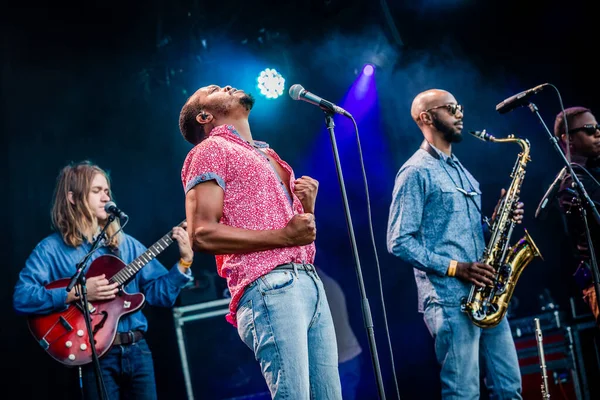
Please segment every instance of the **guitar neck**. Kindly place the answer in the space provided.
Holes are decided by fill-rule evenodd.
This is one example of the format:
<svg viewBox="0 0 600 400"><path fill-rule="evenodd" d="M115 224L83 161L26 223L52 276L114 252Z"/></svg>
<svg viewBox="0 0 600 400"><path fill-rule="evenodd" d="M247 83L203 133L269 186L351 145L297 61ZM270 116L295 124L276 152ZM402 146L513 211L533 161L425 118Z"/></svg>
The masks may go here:
<svg viewBox="0 0 600 400"><path fill-rule="evenodd" d="M111 278L111 282L117 282L121 285L126 283L146 265L155 258L173 243L172 235L173 231L171 230L160 239L148 248L144 253L139 256ZM177 226L181 226L185 221L184 221Z"/></svg>

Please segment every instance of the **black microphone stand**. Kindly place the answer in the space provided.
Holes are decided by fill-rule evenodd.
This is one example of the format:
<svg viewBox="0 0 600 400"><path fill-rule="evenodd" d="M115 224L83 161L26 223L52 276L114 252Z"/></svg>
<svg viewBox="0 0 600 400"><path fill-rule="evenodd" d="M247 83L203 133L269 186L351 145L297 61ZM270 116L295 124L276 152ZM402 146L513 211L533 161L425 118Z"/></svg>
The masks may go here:
<svg viewBox="0 0 600 400"><path fill-rule="evenodd" d="M589 196L584 186L574 171L571 164L566 157L558 142L558 138L552 134L542 118L536 105L530 102L528 106L531 111L536 114L547 132L554 147L560 156L572 178L573 186L583 201L579 201L579 209L584 223L590 256L590 260L595 290L597 304L600 310L600 275L588 221L587 216L586 205L590 208L593 216L597 224L600 225L600 215L595 204Z"/></svg>
<svg viewBox="0 0 600 400"><path fill-rule="evenodd" d="M333 117L334 113L330 111L324 111L325 115L326 125L330 135L334 157L337 175L341 190L344 208L355 264L362 304L363 317L368 336L371 355L377 382L378 391L380 399L385 400L385 393L374 335L373 322L369 304L366 294L354 232L341 166L335 137Z"/></svg>
<svg viewBox="0 0 600 400"><path fill-rule="evenodd" d="M94 367L99 396L101 400L106 400L107 396L95 344L95 341L91 324L91 318L87 296L86 278L83 272L84 271L91 256L98 248L100 244L105 237L107 228L114 220L115 216L110 213L106 223L100 233L95 239L89 251L77 265L77 269L75 273L72 277L65 291L70 292L77 283L80 289L79 293L82 311L84 315L89 342L92 353L92 359Z"/></svg>

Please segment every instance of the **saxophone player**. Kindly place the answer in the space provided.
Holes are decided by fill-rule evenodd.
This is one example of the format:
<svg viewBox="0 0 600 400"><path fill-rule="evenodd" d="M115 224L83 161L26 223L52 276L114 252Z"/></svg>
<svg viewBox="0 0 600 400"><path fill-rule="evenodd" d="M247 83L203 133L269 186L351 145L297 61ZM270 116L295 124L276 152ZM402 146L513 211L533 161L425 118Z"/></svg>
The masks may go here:
<svg viewBox="0 0 600 400"><path fill-rule="evenodd" d="M480 359L485 373L485 384L496 399L521 399L521 380L516 349L506 317L497 326L484 329L475 326L461 309L461 298L468 296L472 284L480 286L491 285L495 270L491 266L477 262L485 248L479 184L452 152L452 145L462 140L464 109L450 92L432 88L417 95L412 102L411 115L424 136L423 144L400 169L396 177L388 220L387 247L390 253L414 266L419 298L419 311L424 313L424 320L435 342L436 357L441 366L442 399L478 399L480 395L479 377ZM519 224L523 217L523 204L519 202L511 216Z"/></svg>

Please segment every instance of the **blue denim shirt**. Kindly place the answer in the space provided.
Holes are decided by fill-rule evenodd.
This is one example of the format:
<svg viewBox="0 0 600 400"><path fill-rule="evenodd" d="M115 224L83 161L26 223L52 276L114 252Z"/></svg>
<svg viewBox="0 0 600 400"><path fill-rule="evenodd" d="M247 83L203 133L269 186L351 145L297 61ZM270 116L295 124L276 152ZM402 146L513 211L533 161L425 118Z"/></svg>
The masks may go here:
<svg viewBox="0 0 600 400"><path fill-rule="evenodd" d="M67 307L65 303L67 296L66 288L46 289L44 285L62 278L69 278L74 274L77 264L91 248L91 244L85 243L77 247L69 246L64 242L59 234L55 233L40 241L26 261L25 266L20 273L13 296L13 307L19 314L42 314L58 311ZM192 279L191 270L184 274L175 266L168 271L160 262L154 259L142 268L132 281L128 283L124 290L129 293L143 292L148 303L154 306L163 306L168 307L173 305L182 287ZM124 234L119 249L119 258L127 265L148 249L130 235ZM147 320L142 312L138 310L121 318L116 329L120 332L139 329L143 331L147 331ZM113 254L108 247L101 247L92 255L88 266L99 256L107 254Z"/></svg>
<svg viewBox="0 0 600 400"><path fill-rule="evenodd" d="M461 298L469 295L471 285L456 278L446 276L451 259L461 262L474 262L480 259L485 248L481 212L481 195L479 184L453 154L451 158L431 145L431 153L421 148L401 167L396 177L388 223L387 240L388 251L413 265L419 298L418 307L422 313L430 301L452 306L460 305ZM468 197L456 188L458 187L472 195Z"/></svg>

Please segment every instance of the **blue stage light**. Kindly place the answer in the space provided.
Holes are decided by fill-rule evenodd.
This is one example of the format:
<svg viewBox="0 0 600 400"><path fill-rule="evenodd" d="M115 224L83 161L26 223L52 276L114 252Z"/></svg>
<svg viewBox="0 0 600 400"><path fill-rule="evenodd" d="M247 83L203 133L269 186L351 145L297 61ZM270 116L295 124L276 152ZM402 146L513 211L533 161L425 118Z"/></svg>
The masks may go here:
<svg viewBox="0 0 600 400"><path fill-rule="evenodd" d="M283 94L285 87L285 80L281 74L275 69L267 68L261 72L257 79L259 89L261 94L270 99L274 99L278 97Z"/></svg>

